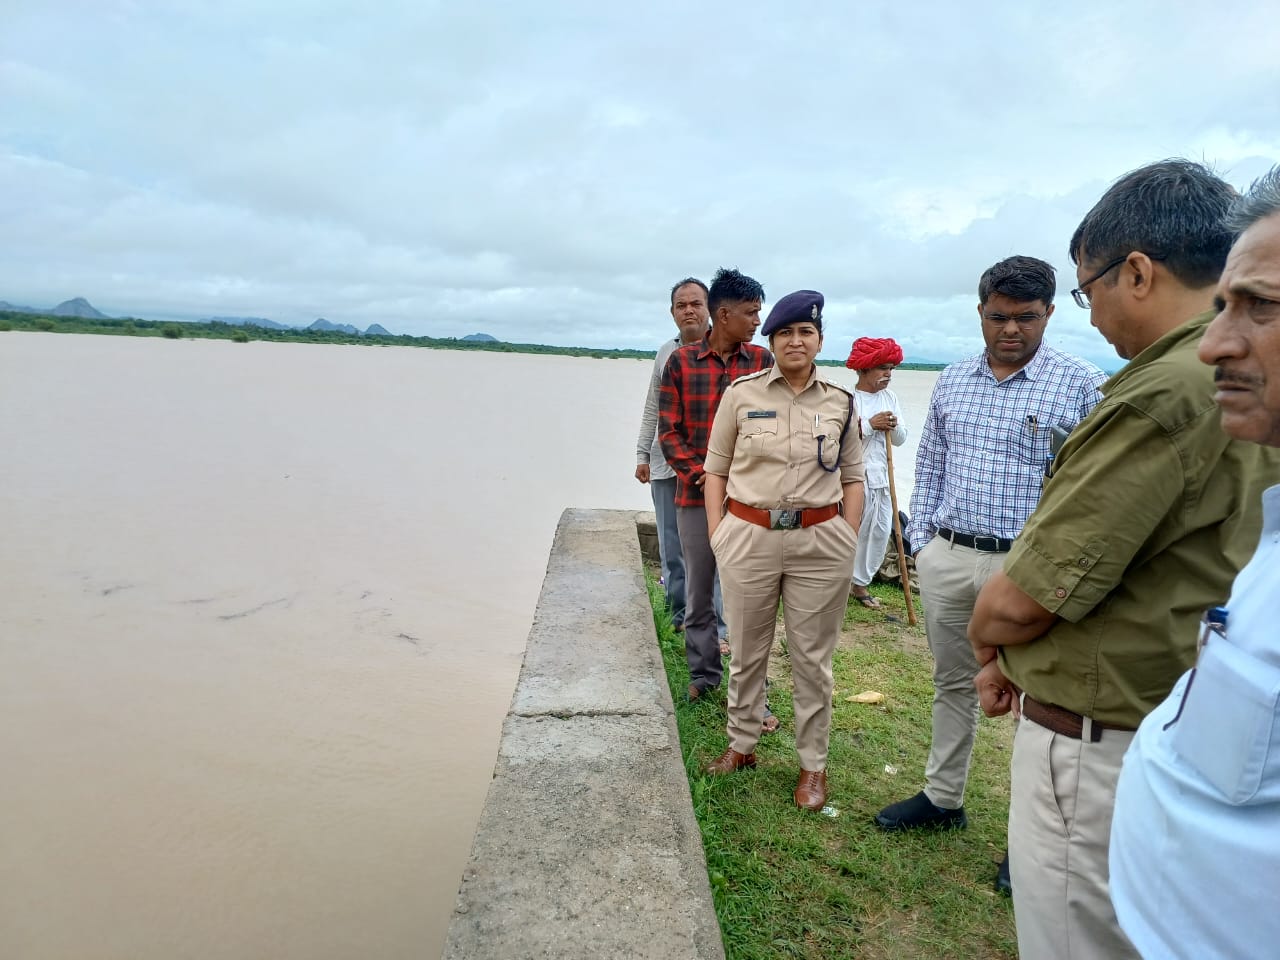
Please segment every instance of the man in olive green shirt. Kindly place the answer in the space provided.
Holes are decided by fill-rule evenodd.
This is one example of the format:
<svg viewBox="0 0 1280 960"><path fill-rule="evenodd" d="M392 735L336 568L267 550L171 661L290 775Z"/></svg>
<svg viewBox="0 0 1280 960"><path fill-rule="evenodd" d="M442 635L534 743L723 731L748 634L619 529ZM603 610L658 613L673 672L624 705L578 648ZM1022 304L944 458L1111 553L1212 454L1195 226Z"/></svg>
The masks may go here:
<svg viewBox="0 0 1280 960"><path fill-rule="evenodd" d="M1280 477L1276 451L1230 439L1220 430L1212 374L1196 357L1197 345L1211 317L1212 294L1233 238L1222 222L1235 192L1207 169L1184 161L1166 161L1136 170L1117 181L1081 223L1070 243L1079 285L1072 295L1128 365L1101 388L1104 398L1062 446L1037 507L1004 564L979 594L968 633L982 668L975 682L986 713L1021 713L1012 762L1009 832L1016 922L1021 956L1038 958L1137 957L1115 920L1107 882L1107 853L1116 779L1133 732L1194 660L1198 620L1205 608L1223 601L1259 535L1261 491Z"/></svg>

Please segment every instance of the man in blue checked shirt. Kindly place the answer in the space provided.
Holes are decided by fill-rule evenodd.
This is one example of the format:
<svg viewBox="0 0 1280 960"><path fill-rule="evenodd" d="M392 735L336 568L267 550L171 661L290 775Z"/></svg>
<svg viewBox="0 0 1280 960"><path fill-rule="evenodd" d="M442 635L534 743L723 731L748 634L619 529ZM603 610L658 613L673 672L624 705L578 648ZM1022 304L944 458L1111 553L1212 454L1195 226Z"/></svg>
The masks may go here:
<svg viewBox="0 0 1280 960"><path fill-rule="evenodd" d="M1053 266L1034 257L1014 256L995 264L980 277L978 315L986 350L947 367L937 380L919 444L908 537L915 549L928 638L935 662L931 749L926 766L924 791L881 810L874 820L884 830L967 826L963 800L977 723L979 703L973 680L979 668L966 634L979 589L999 568L1039 498L1054 429L1068 433L1096 405L1105 375L1095 365L1042 343L1057 289Z"/></svg>

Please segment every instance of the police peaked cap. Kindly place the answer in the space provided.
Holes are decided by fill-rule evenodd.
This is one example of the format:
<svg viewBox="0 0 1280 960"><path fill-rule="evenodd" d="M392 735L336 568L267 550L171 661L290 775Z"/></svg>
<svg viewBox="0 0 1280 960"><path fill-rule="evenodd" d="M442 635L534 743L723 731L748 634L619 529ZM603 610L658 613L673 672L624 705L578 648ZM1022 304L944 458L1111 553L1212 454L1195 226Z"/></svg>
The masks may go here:
<svg viewBox="0 0 1280 960"><path fill-rule="evenodd" d="M813 323L821 333L822 329L822 311L824 304L824 297L820 292L809 290L800 290L788 294L777 301L772 308L761 330L762 334L767 337L782 327L803 322Z"/></svg>

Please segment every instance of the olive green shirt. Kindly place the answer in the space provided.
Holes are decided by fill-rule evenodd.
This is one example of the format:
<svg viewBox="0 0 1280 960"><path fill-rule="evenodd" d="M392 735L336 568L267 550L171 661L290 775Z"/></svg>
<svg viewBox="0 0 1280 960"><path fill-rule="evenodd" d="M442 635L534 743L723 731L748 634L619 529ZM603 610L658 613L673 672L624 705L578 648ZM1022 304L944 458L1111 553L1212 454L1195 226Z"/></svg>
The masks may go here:
<svg viewBox="0 0 1280 960"><path fill-rule="evenodd" d="M1002 672L1030 696L1106 723L1133 728L1169 693L1176 679L1194 663L1199 620L1206 607L1225 602L1235 575L1246 562L1261 533L1261 491L1280 480L1280 450L1232 439L1221 429L1211 368L1197 360L1196 348L1213 314L1204 314L1170 332L1141 353L1102 387L1103 400L1074 430L1059 453L1041 499L1005 562L1004 573L1036 602L1060 618L1044 635L1026 644L1000 648Z"/></svg>
<svg viewBox="0 0 1280 960"><path fill-rule="evenodd" d="M776 366L737 379L727 388L714 417L703 471L726 477L728 497L761 509L797 509L827 506L843 499L843 485L864 480L863 449L853 397L845 386L819 377L814 365L805 388L796 394Z"/></svg>

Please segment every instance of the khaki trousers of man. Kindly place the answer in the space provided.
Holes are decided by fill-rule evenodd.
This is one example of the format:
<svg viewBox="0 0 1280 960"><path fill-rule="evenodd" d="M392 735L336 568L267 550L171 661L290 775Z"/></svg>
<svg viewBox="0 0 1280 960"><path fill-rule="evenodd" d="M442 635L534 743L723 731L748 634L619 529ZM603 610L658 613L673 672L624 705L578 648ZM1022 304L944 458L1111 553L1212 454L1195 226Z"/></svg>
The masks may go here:
<svg viewBox="0 0 1280 960"><path fill-rule="evenodd" d="M1105 730L1097 743L1071 739L1023 718L1016 731L1011 766L1011 803L1009 816L1010 866L1020 956L1029 960L1123 960L1140 957L1119 928L1109 894L1108 850L1116 787L1123 756L1134 735L1130 732ZM1263 954L1274 945L1259 946Z"/></svg>
<svg viewBox="0 0 1280 960"><path fill-rule="evenodd" d="M936 806L952 809L962 806L977 726L979 702L973 681L979 669L967 633L978 593L989 577L1002 568L1006 554L975 551L936 536L915 555L928 639L934 660L934 688L931 746L925 773L925 793Z"/></svg>
<svg viewBox="0 0 1280 960"><path fill-rule="evenodd" d="M778 603L782 599L794 689L795 739L802 770L821 771L826 767L831 716L832 659L848 601L850 568L858 539L841 515L805 529L771 530L729 514L721 521L711 542L720 572L725 616L732 641L728 703L729 747L742 754L753 753L762 731L768 658L774 640Z"/></svg>

